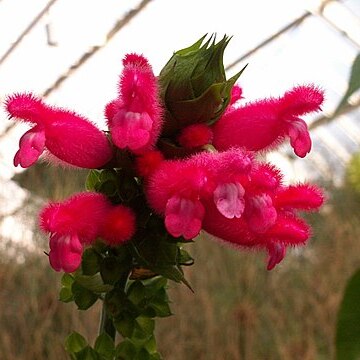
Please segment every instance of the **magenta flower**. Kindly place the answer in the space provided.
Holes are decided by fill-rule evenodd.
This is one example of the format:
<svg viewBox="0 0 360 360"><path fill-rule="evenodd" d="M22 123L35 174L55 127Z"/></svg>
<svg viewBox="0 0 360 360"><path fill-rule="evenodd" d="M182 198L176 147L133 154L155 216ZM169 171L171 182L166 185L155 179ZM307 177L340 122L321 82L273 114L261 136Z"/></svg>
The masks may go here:
<svg viewBox="0 0 360 360"><path fill-rule="evenodd" d="M238 108L234 108L227 111L213 127L214 136L213 143L216 148L221 151L229 148L235 146L243 147L251 151L257 151L270 149L275 147L288 137L296 155L304 158L311 148L311 141L306 123L299 116L319 110L324 98L322 90L310 85L308 86L299 86L290 91L286 92L282 98L277 99L271 98L251 103Z"/></svg>
<svg viewBox="0 0 360 360"><path fill-rule="evenodd" d="M14 158L14 165L26 168L34 164L46 148L50 152L53 158L59 159L59 162L63 162L75 166L85 168L97 168L102 166L108 162L112 156L112 149L104 133L85 118L70 111L48 106L32 94L15 94L7 98L6 103L6 108L10 117L14 117L36 125L28 131L20 138L19 149Z"/></svg>
<svg viewBox="0 0 360 360"><path fill-rule="evenodd" d="M115 100L107 105L105 111L112 139L115 145L121 149L127 148L137 154L142 153L153 148L160 133L162 123L161 116L161 108L159 104L158 93L158 87L156 78L149 63L143 56L134 54L128 54L123 61L124 68L120 79L119 88L119 97Z"/></svg>
<svg viewBox="0 0 360 360"><path fill-rule="evenodd" d="M40 225L44 232L50 233L50 247L49 260L52 267L57 271L61 271L70 272L74 271L79 267L84 244L90 244L98 235L104 218L110 205L105 195L94 193L89 193L83 192L73 196L61 203L51 203L44 208L40 214Z"/></svg>
<svg viewBox="0 0 360 360"><path fill-rule="evenodd" d="M208 180L206 170L195 166L189 162L177 161L163 161L154 172L150 175L147 186L146 192L148 201L151 207L157 212L165 216L165 224L167 229L170 234L176 237L183 236L187 239L191 239L197 236L201 229L201 224L204 213L204 208L200 200L205 191Z"/></svg>
<svg viewBox="0 0 360 360"><path fill-rule="evenodd" d="M252 196L246 194L250 198L246 200L244 213L241 218L233 218L231 219L222 217L211 202L206 203L206 212L203 221L203 229L223 241L242 247L263 248L267 250L269 254L268 263L268 269L271 269L282 260L285 255L287 246L296 246L305 244L311 234L310 227L301 219L297 217L297 211L302 210L309 211L317 209L323 204L324 196L319 188L305 184L294 186L284 187L279 184L277 189L268 187L268 193L264 192L259 195ZM250 178L249 183L245 185L245 193L253 191L249 185L252 182ZM269 177L276 174L275 170L272 175L269 172ZM263 164L260 168L267 169ZM270 166L267 170L271 170ZM260 178L257 173L257 178Z"/></svg>
<svg viewBox="0 0 360 360"><path fill-rule="evenodd" d="M244 209L244 190L240 180L251 170L251 158L241 150L230 150L223 153L212 153L204 152L196 155L186 160L163 161L150 177L147 186L146 193L150 206L160 214L165 215L165 225L170 234L176 237L182 236L186 239L190 239L198 235L202 227L202 220L206 211L204 204L209 198L214 203L218 211L222 216L227 218L240 217Z"/></svg>
<svg viewBox="0 0 360 360"><path fill-rule="evenodd" d="M109 201L105 195L98 193L84 192L79 193L60 203L51 203L44 208L40 214L40 226L46 233L50 233L50 247L49 260L52 267L57 271L73 272L80 266L83 246L91 244L99 235L107 244L112 245L120 244L130 239L135 231L135 216L132 210L124 206L113 206Z"/></svg>

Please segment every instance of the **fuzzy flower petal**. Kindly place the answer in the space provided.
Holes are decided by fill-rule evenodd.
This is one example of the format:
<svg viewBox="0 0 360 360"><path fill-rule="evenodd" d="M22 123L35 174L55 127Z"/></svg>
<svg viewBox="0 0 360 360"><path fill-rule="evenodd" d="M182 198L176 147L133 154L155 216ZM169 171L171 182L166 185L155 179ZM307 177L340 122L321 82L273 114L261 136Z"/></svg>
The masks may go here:
<svg viewBox="0 0 360 360"><path fill-rule="evenodd" d="M16 94L9 97L6 101L6 107L9 115L30 122L37 124L34 128L26 133L19 144L21 148L15 159L15 163L25 167L32 165L40 155L44 149L44 139L45 141L45 146L51 154L65 163L84 168L97 168L102 166L108 162L112 156L112 149L104 133L89 121L83 117L73 112L53 107L48 106L31 94Z"/></svg>
<svg viewBox="0 0 360 360"><path fill-rule="evenodd" d="M323 100L323 92L313 86L300 86L286 93L283 97L278 99L272 98L261 100L254 102L225 113L213 127L214 136L213 141L214 146L219 150L225 150L235 146L243 147L248 150L255 151L267 150L275 147L283 141L285 137L290 137L291 144L295 152L298 156L303 157L311 150L311 142L306 123L297 115L303 115L307 113L320 110L320 106Z"/></svg>
<svg viewBox="0 0 360 360"><path fill-rule="evenodd" d="M91 243L98 235L102 222L106 215L110 206L110 204L105 195L99 193L83 192L74 195L68 199L60 203L51 203L45 207L40 214L40 226L45 232L56 233L62 235L77 234L81 242L87 244Z"/></svg>
<svg viewBox="0 0 360 360"><path fill-rule="evenodd" d="M292 209L307 210L307 211L320 209L324 202L324 195L321 189L314 185L306 184L301 184L299 185L293 185L280 189L277 193L275 197L275 206L282 209L287 210Z"/></svg>
<svg viewBox="0 0 360 360"><path fill-rule="evenodd" d="M123 243L127 241L132 237L135 232L135 216L134 212L130 209L121 205L116 206L112 206L107 212L103 220L103 224L100 232L100 236L104 239L104 241L110 245L118 245Z"/></svg>
<svg viewBox="0 0 360 360"><path fill-rule="evenodd" d="M183 147L189 149L197 148L211 143L213 135L210 127L204 124L194 124L186 127L182 130L178 139L179 144Z"/></svg>
<svg viewBox="0 0 360 360"><path fill-rule="evenodd" d="M156 78L149 63L143 56L134 54L128 54L123 61L124 69L120 79L119 90L119 98L107 105L105 112L111 132L111 136L115 145L121 149L127 148L137 154L153 149L160 132L162 123L161 116L161 109L158 97L158 87Z"/></svg>

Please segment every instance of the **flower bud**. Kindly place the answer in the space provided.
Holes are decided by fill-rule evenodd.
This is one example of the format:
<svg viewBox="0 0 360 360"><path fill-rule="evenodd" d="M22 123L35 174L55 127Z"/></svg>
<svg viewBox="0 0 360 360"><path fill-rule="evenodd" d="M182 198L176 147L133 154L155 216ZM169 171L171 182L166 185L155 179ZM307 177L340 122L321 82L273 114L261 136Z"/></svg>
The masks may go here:
<svg viewBox="0 0 360 360"><path fill-rule="evenodd" d="M231 78L227 80L223 63L223 57L224 51L231 38L225 36L217 43L215 43L215 36L212 36L203 44L206 34L191 46L176 52L174 54L162 70L159 76L159 80L161 89L161 95L165 109L165 127L164 131L166 135L170 135L185 126L196 123L202 123L211 124L215 122L225 110L230 101L232 87L241 74L242 70Z"/></svg>

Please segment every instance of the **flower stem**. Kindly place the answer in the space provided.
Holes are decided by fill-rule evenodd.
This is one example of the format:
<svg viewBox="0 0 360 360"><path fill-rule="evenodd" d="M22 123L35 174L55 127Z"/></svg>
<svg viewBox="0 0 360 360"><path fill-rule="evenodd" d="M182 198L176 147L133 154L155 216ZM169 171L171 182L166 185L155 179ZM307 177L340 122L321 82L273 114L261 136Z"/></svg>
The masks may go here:
<svg viewBox="0 0 360 360"><path fill-rule="evenodd" d="M115 341L116 331L112 319L107 315L105 307L105 303L103 303L102 307L100 323L99 332L99 334L106 333Z"/></svg>

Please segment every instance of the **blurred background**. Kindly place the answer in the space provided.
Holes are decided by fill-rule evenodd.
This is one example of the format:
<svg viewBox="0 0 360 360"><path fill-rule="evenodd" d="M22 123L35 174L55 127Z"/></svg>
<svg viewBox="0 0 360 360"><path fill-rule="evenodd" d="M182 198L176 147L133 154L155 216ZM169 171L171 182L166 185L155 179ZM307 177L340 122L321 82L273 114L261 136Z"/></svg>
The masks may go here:
<svg viewBox="0 0 360 360"><path fill-rule="evenodd" d="M188 46L206 33L234 35L225 53L225 63L229 76L249 64L239 81L246 101L278 95L297 84L314 83L325 90L326 98L322 113L306 119L312 131L313 151L304 159L295 159L290 148L286 145L266 157L285 172L287 182L312 180L326 187L328 202L320 213L309 217L314 229L314 236L306 248L292 250L280 266L271 272L265 271L264 254L236 252L202 237L187 248L197 261L187 274L195 294L183 286L171 283L171 296L174 316L158 322L158 345L165 359L304 360L333 358L336 314L347 279L360 265L360 156L356 154L360 149L360 57L360 1L280 0L172 0L0 0L0 319L0 359L65 359L64 338L73 329L93 340L96 336L99 312L96 306L85 313L78 312L74 305L59 303L58 298L60 276L51 269L43 252L48 250L47 240L36 230L38 208L50 199L62 199L75 191L82 190L86 172L53 168L40 163L27 170L13 168L12 161L20 137L27 126L10 122L3 111L2 102L8 93L31 91L45 98L49 103L73 109L105 128L103 110L106 103L114 98L123 56L129 52L144 53L157 74L175 50Z"/></svg>

